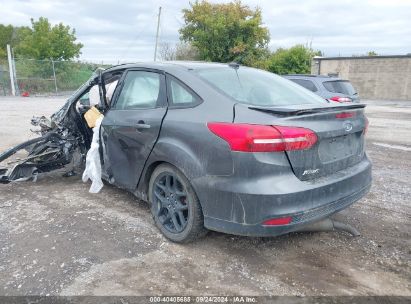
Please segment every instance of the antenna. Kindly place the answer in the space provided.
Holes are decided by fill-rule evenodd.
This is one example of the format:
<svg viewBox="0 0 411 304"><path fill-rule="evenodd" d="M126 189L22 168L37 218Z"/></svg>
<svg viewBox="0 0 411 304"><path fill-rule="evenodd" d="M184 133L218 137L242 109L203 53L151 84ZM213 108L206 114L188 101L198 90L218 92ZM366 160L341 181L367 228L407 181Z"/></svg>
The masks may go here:
<svg viewBox="0 0 411 304"><path fill-rule="evenodd" d="M159 32L160 21L161 13L161 9L162 9L160 5L158 15L157 29L156 34L156 38L154 54L154 61L156 61L157 53L158 44Z"/></svg>

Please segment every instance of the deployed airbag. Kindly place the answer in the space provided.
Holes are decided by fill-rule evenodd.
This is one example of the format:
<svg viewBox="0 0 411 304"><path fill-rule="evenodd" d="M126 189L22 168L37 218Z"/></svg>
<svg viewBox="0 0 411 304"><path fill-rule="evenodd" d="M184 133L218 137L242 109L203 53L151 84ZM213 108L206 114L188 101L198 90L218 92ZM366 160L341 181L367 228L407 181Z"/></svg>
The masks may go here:
<svg viewBox="0 0 411 304"><path fill-rule="evenodd" d="M97 193L103 188L103 183L101 178L102 172L101 166L99 149L100 141L100 135L99 137L100 129L100 125L104 116L102 115L95 121L95 125L93 129L93 135L91 144L90 148L87 153L86 158L86 167L83 173L82 179L84 183L90 179L92 183L89 192L92 193Z"/></svg>

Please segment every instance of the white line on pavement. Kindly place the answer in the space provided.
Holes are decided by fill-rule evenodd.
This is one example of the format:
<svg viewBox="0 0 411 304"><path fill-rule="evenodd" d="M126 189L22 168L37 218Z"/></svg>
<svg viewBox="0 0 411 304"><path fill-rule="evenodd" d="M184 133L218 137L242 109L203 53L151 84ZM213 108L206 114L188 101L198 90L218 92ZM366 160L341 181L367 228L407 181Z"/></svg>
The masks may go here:
<svg viewBox="0 0 411 304"><path fill-rule="evenodd" d="M406 151L411 151L411 147L404 146L398 145L393 145L384 143L374 142L373 144L378 146L394 149Z"/></svg>

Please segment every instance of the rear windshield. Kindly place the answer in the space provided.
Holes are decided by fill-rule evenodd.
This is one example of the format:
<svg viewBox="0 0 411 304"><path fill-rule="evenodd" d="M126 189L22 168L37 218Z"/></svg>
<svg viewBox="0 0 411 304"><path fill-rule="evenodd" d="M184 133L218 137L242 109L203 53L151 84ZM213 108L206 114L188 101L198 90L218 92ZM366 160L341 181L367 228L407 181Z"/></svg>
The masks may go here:
<svg viewBox="0 0 411 304"><path fill-rule="evenodd" d="M295 83L269 72L251 68L243 67L236 69L228 67L209 68L196 70L196 73L203 79L224 93L237 101L242 103L263 106L272 106L291 105L327 103L326 100L312 93Z"/></svg>
<svg viewBox="0 0 411 304"><path fill-rule="evenodd" d="M317 89L313 82L308 80L298 79L289 79L292 81L309 90L313 92L317 91Z"/></svg>
<svg viewBox="0 0 411 304"><path fill-rule="evenodd" d="M347 95L352 95L357 93L349 81L345 80L338 80L336 81L329 81L323 82L324 87L330 92L337 93L339 93Z"/></svg>

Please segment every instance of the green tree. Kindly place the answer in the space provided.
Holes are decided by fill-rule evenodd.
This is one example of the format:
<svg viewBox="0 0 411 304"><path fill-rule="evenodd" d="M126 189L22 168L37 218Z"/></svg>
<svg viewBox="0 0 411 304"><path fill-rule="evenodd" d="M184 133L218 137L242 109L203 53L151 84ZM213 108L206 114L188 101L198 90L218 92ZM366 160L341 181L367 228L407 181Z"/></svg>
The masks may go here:
<svg viewBox="0 0 411 304"><path fill-rule="evenodd" d="M191 9L183 9L185 24L179 31L181 40L189 44L198 50L200 59L208 61L225 62L235 61L243 63L247 65L252 65L263 57L268 54L267 48L269 40L269 32L267 28L262 26L262 18L260 8L251 9L247 6L242 4L240 0L224 4L214 4L204 0L190 3Z"/></svg>
<svg viewBox="0 0 411 304"><path fill-rule="evenodd" d="M366 56L378 56L378 54L374 51L371 51L367 52Z"/></svg>
<svg viewBox="0 0 411 304"><path fill-rule="evenodd" d="M52 26L46 17L40 17L38 21L31 20L32 25L28 32L21 35L22 36L21 40L15 47L16 54L22 56L37 59L69 60L78 57L81 53L82 44L76 42L75 30L70 28L70 26L63 25L62 23Z"/></svg>
<svg viewBox="0 0 411 304"><path fill-rule="evenodd" d="M303 45L297 45L288 49L280 48L275 51L271 56L270 61L268 65L268 70L275 73L280 74L305 74L310 73L311 65L311 61L313 57L317 55L321 55L321 52L313 50Z"/></svg>
<svg viewBox="0 0 411 304"><path fill-rule="evenodd" d="M11 25L6 25L0 24L0 58L3 58L7 56L7 53L6 48L8 43L12 46L10 47L14 47L19 44L22 39L28 34L30 33L30 29L27 27L14 27Z"/></svg>
<svg viewBox="0 0 411 304"><path fill-rule="evenodd" d="M0 24L0 58L6 57L7 56L6 49L7 44L11 44L14 29L12 25L7 25Z"/></svg>

